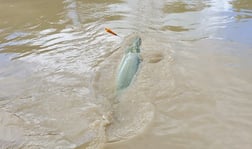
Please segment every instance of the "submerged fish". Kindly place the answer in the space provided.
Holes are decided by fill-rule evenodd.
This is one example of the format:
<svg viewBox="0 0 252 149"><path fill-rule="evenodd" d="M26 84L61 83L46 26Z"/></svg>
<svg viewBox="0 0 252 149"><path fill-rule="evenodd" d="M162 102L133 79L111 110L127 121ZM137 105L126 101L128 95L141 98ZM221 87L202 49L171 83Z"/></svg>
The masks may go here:
<svg viewBox="0 0 252 149"><path fill-rule="evenodd" d="M141 38L139 37L135 37L131 45L127 48L126 49L122 60L119 66L119 69L117 79L117 91L120 91L128 87L130 84L138 69L139 65L141 61L140 52Z"/></svg>

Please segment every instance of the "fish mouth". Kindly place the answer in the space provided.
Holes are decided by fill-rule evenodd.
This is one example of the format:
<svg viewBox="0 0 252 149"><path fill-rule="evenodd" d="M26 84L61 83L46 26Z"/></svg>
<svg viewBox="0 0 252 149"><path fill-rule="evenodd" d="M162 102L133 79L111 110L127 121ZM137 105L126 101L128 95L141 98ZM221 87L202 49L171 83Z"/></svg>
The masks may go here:
<svg viewBox="0 0 252 149"><path fill-rule="evenodd" d="M142 41L141 37L137 36L136 38L135 36L134 43L136 47L140 47L142 42Z"/></svg>
<svg viewBox="0 0 252 149"><path fill-rule="evenodd" d="M133 38L131 43L132 43L128 48L126 51L126 53L130 52L135 53L140 53L140 48L142 41L141 37L137 36L134 38Z"/></svg>

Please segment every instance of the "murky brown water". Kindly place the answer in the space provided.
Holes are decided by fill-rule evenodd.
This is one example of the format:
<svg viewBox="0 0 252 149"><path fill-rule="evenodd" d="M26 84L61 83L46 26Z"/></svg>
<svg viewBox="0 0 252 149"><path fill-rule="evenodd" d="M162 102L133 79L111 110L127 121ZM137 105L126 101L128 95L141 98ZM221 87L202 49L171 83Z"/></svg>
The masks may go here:
<svg viewBox="0 0 252 149"><path fill-rule="evenodd" d="M91 149L165 149L169 148L176 149L252 149L252 144L252 36L252 1L248 0L162 0L158 1L136 0L64 0L44 1L24 0L0 0L0 139L0 148L26 148ZM136 77L130 87L119 97L115 97L115 81L117 69L128 41L135 33L142 37L142 62ZM110 35L104 32L104 27L109 27L119 34L121 38Z"/></svg>

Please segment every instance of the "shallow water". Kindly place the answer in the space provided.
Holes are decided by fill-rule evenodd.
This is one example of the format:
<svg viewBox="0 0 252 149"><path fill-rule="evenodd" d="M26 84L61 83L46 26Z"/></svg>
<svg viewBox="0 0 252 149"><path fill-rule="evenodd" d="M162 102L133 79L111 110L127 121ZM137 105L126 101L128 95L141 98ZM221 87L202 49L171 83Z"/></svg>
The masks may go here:
<svg viewBox="0 0 252 149"><path fill-rule="evenodd" d="M0 23L0 148L71 148L81 149L85 148L94 149L151 149L155 148L198 149L206 148L213 149L248 149L252 148L252 48L252 2L248 0L196 0L192 1L180 0L153 1L141 0L110 0L106 1L98 0L33 1L31 0L13 1L0 0L1 4ZM143 60L137 73L131 84L120 96L116 96L115 89L115 80L119 64L123 55L123 51L127 46L134 35L139 35L142 39L142 50L141 55ZM111 27L120 37L112 36L104 32L105 27Z"/></svg>

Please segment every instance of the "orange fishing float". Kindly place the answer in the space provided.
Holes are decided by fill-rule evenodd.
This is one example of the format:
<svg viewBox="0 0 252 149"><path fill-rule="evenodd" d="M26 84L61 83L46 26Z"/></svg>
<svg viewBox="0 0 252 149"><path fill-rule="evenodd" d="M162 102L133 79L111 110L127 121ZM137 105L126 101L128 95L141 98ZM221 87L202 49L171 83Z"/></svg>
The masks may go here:
<svg viewBox="0 0 252 149"><path fill-rule="evenodd" d="M113 35L118 36L117 34L110 29L109 28L105 28L105 31Z"/></svg>

